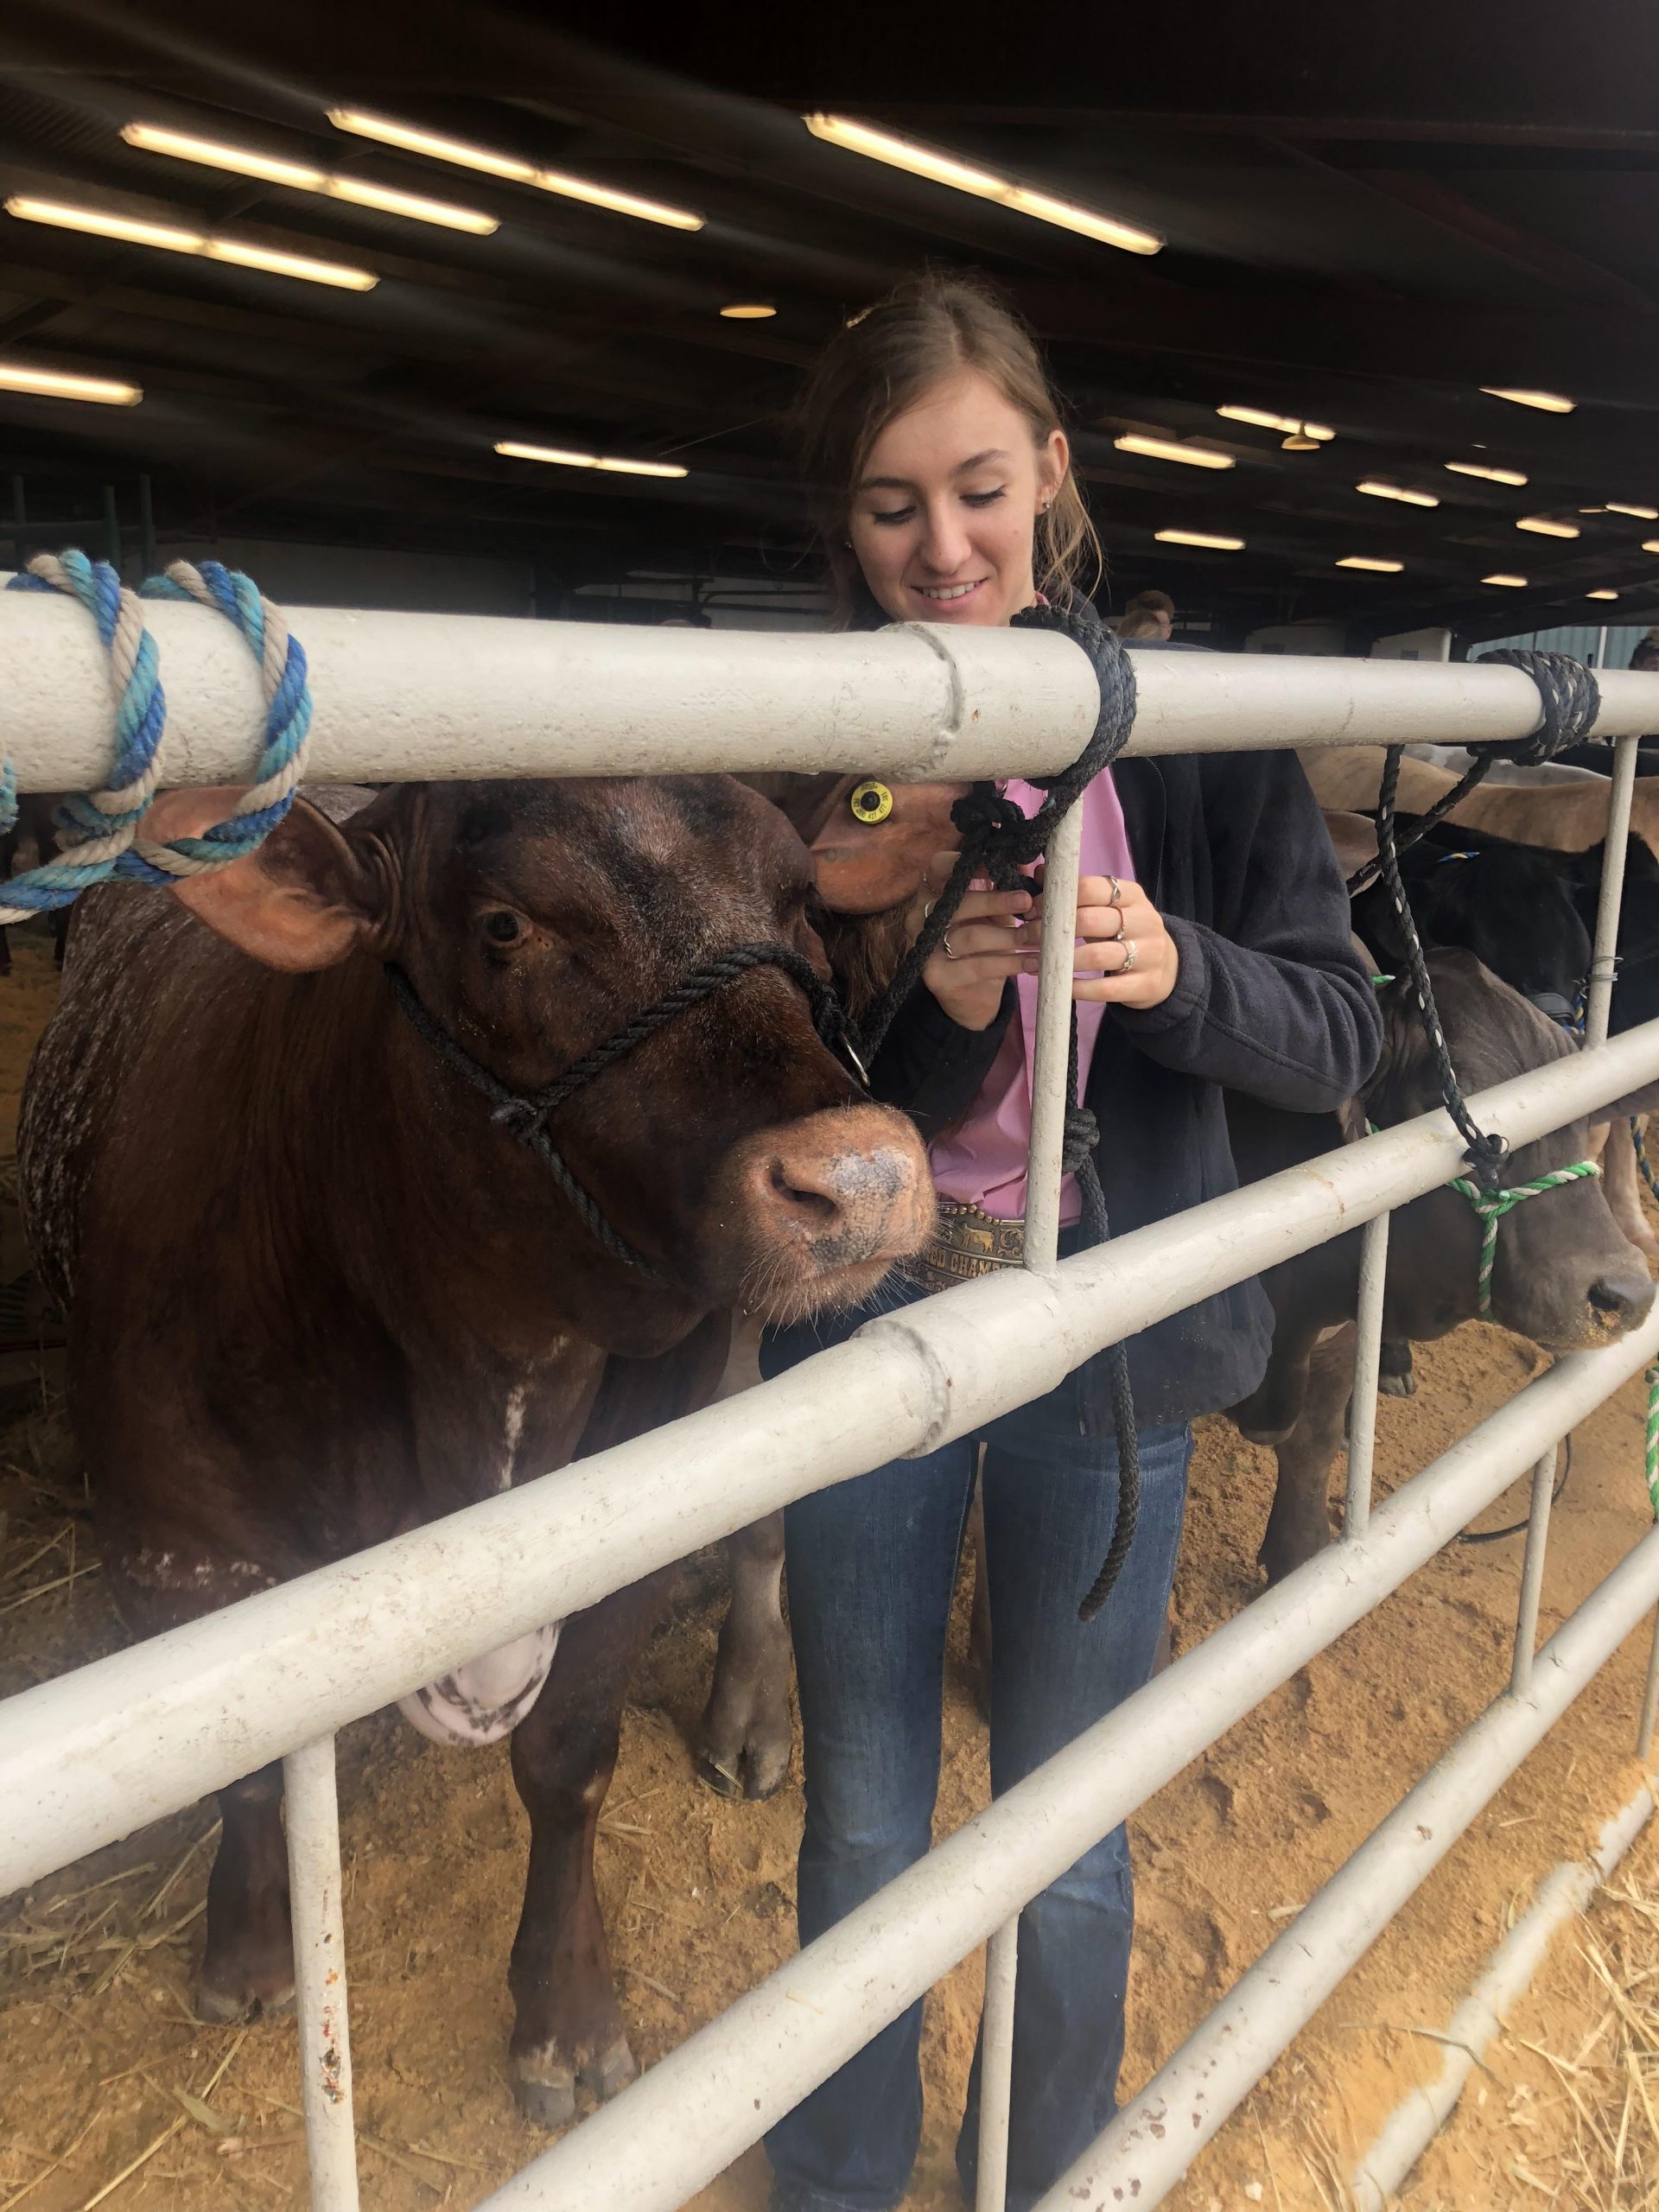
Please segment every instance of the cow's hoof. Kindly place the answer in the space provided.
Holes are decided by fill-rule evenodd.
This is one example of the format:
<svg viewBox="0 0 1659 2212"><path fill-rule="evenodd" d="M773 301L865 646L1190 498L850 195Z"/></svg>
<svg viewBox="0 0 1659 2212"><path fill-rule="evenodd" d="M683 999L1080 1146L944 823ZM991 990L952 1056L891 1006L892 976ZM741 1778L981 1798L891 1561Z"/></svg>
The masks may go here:
<svg viewBox="0 0 1659 2212"><path fill-rule="evenodd" d="M1408 1400L1416 1395L1417 1385L1414 1374L1408 1370L1402 1374L1379 1373L1377 1386L1379 1395Z"/></svg>
<svg viewBox="0 0 1659 2212"><path fill-rule="evenodd" d="M292 1980L260 1983L251 1977L214 1979L210 1981L205 1974L194 1997L194 2010L198 2019L206 2023L238 2024L292 2012L296 2006L296 1993Z"/></svg>
<svg viewBox="0 0 1659 2212"><path fill-rule="evenodd" d="M699 1781L716 1794L728 1800L762 1801L774 1795L788 1777L789 1747L752 1745L731 1758L718 1758L707 1748L698 1755L696 1770Z"/></svg>
<svg viewBox="0 0 1659 2212"><path fill-rule="evenodd" d="M637 2078L639 2069L626 2036L621 2036L601 2056L578 2069L578 2079L582 2087L601 2101L607 2101Z"/></svg>
<svg viewBox="0 0 1659 2212"><path fill-rule="evenodd" d="M520 2069L526 2062L515 2062L512 2086L515 2098L525 2118L543 2127L553 2130L568 2125L575 2118L575 2079L573 2069L555 2064L528 2062L537 2067L533 2076Z"/></svg>

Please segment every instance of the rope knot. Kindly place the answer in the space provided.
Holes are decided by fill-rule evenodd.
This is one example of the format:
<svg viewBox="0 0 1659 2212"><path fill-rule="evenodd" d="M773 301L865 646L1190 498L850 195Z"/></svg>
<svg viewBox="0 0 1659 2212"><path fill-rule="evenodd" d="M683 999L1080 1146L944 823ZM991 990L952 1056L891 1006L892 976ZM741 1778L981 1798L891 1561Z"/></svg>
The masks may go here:
<svg viewBox="0 0 1659 2212"><path fill-rule="evenodd" d="M1027 818L1015 803L996 790L993 783L975 783L965 796L953 803L950 818L960 834L963 849L980 853L988 852L995 843L1018 836L1027 828Z"/></svg>
<svg viewBox="0 0 1659 2212"><path fill-rule="evenodd" d="M1600 696L1596 677L1583 663L1567 654L1503 647L1481 656L1481 664L1514 666L1529 677L1539 691L1541 717L1539 726L1526 738L1514 741L1482 743L1470 749L1482 755L1529 766L1545 765L1560 752L1587 739L1599 714Z"/></svg>
<svg viewBox="0 0 1659 2212"><path fill-rule="evenodd" d="M1478 1132L1469 1142L1465 1154L1476 1183L1484 1192L1495 1192L1502 1189L1504 1169L1510 1148L1507 1139L1499 1134Z"/></svg>
<svg viewBox="0 0 1659 2212"><path fill-rule="evenodd" d="M1063 1125L1062 1173L1067 1175L1077 1175L1094 1153L1099 1136L1098 1121L1092 1110L1083 1105L1074 1104L1068 1108Z"/></svg>

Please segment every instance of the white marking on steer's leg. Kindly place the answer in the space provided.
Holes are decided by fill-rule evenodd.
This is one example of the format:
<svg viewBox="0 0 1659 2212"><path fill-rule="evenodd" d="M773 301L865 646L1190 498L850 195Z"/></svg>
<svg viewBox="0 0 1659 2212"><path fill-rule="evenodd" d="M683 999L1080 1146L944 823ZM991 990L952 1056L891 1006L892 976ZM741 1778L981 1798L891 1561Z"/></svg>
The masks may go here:
<svg viewBox="0 0 1659 2212"><path fill-rule="evenodd" d="M528 1385L520 1382L509 1390L505 1406L504 1449L498 1480L498 1489L504 1491L512 1486L518 1448L523 1431L528 1390Z"/></svg>
<svg viewBox="0 0 1659 2212"><path fill-rule="evenodd" d="M404 1716L429 1739L447 1746L478 1747L493 1744L510 1734L533 1707L550 1669L563 1624L556 1621L464 1666L397 1701Z"/></svg>

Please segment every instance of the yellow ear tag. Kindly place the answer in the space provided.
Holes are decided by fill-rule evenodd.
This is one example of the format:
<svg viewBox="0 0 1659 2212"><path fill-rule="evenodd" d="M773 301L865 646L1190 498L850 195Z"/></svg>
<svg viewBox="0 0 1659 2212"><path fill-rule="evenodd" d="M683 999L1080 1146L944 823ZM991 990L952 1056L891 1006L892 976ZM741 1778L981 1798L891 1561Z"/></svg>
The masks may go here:
<svg viewBox="0 0 1659 2212"><path fill-rule="evenodd" d="M868 779L858 785L849 794L849 804L855 818L865 824L876 824L887 819L893 812L893 800L892 791L884 784L875 779Z"/></svg>

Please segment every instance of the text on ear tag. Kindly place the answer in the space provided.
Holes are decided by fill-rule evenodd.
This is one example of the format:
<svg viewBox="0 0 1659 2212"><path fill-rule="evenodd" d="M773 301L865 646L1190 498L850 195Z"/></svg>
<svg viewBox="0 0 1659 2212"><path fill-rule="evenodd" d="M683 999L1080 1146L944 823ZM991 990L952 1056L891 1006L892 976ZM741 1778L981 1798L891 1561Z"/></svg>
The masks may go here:
<svg viewBox="0 0 1659 2212"><path fill-rule="evenodd" d="M875 779L867 779L855 787L849 796L849 804L855 818L867 824L879 823L888 817L893 808L893 793L887 785Z"/></svg>

